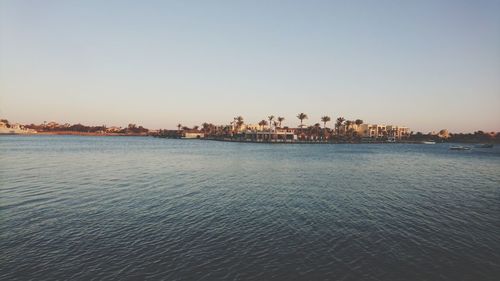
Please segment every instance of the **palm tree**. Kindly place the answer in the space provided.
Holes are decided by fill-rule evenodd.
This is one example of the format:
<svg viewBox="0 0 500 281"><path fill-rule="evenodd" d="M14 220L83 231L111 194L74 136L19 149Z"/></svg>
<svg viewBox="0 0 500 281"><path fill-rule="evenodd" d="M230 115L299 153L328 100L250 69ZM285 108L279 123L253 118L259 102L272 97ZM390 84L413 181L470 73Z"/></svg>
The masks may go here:
<svg viewBox="0 0 500 281"><path fill-rule="evenodd" d="M319 137L319 133L321 129L321 127L320 123L315 123L317 124L314 124L313 130L314 134L316 137L317 140Z"/></svg>
<svg viewBox="0 0 500 281"><path fill-rule="evenodd" d="M181 130L182 126L179 122L179 124L177 124L178 132L177 133L177 137L180 138L181 136Z"/></svg>
<svg viewBox="0 0 500 281"><path fill-rule="evenodd" d="M332 120L331 119L329 116L324 116L320 118L322 119L321 120L324 124L324 128L326 128L326 123Z"/></svg>
<svg viewBox="0 0 500 281"><path fill-rule="evenodd" d="M363 123L363 120L359 119L356 119L354 122L354 123L357 127L356 129L357 131L355 135L356 136L358 136L358 132L360 131L360 127Z"/></svg>
<svg viewBox="0 0 500 281"><path fill-rule="evenodd" d="M230 123L233 124L233 135L236 135L239 131L239 130L244 123L243 121L243 117L242 116L239 116L235 117L233 122Z"/></svg>
<svg viewBox="0 0 500 281"><path fill-rule="evenodd" d="M275 121L273 121L273 125L275 129L275 132L277 127L278 129L279 122ZM278 135L274 135L273 137L277 139L278 137Z"/></svg>
<svg viewBox="0 0 500 281"><path fill-rule="evenodd" d="M242 116L238 116L237 118L236 116L236 124L238 129L242 127L241 126L244 124L244 120Z"/></svg>
<svg viewBox="0 0 500 281"><path fill-rule="evenodd" d="M299 113L297 116L297 117L300 121L300 128L303 128L303 121L304 119L308 119L308 118L307 114L303 113Z"/></svg>
<svg viewBox="0 0 500 281"><path fill-rule="evenodd" d="M273 115L269 115L271 116L268 116L269 124L269 128L270 126L269 130L270 132L272 127L271 124L272 126L272 121L273 121L275 117Z"/></svg>
<svg viewBox="0 0 500 281"><path fill-rule="evenodd" d="M233 132L233 136L239 135L237 136L242 137L239 134L241 128L244 123L243 118L242 116L238 116L234 118L234 124L233 128L234 128Z"/></svg>
<svg viewBox="0 0 500 281"><path fill-rule="evenodd" d="M209 123L209 134L216 134L217 132L217 126L211 123Z"/></svg>
<svg viewBox="0 0 500 281"><path fill-rule="evenodd" d="M218 136L222 136L223 132L223 130L224 126L220 125L215 127L216 133Z"/></svg>
<svg viewBox="0 0 500 281"><path fill-rule="evenodd" d="M281 128L282 124L282 122L286 119L283 117L278 117L277 119L279 123L279 127Z"/></svg>
<svg viewBox="0 0 500 281"><path fill-rule="evenodd" d="M205 137L207 136L210 126L211 125L206 122L205 122L203 123L202 124L202 129L204 133Z"/></svg>
<svg viewBox="0 0 500 281"><path fill-rule="evenodd" d="M340 128L345 120L346 119L342 117L338 117L336 121L335 128L336 126L337 132L337 137L340 133Z"/></svg>
<svg viewBox="0 0 500 281"><path fill-rule="evenodd" d="M326 123L332 120L331 119L329 116L324 116L320 118L322 119L321 120L324 124L324 137L326 140Z"/></svg>
<svg viewBox="0 0 500 281"><path fill-rule="evenodd" d="M263 131L265 125L267 125L267 121L265 120L261 120L258 124L260 127L261 125L261 131Z"/></svg>
<svg viewBox="0 0 500 281"><path fill-rule="evenodd" d="M350 127L353 123L354 125L354 122L349 120L347 120L346 122L345 120L346 132L346 133L349 132Z"/></svg>
<svg viewBox="0 0 500 281"><path fill-rule="evenodd" d="M354 125L354 121L348 120L346 121L345 122L346 128L349 129L349 128L353 123Z"/></svg>

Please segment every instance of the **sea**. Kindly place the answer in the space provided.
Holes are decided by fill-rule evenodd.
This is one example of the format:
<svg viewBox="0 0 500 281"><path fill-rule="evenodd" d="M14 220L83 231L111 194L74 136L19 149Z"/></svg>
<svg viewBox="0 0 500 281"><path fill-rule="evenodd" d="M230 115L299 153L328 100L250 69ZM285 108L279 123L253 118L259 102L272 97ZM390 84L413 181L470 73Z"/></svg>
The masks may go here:
<svg viewBox="0 0 500 281"><path fill-rule="evenodd" d="M500 280L500 146L459 151L449 150L450 144L270 144L164 139L148 137L26 136L0 136L0 280Z"/></svg>

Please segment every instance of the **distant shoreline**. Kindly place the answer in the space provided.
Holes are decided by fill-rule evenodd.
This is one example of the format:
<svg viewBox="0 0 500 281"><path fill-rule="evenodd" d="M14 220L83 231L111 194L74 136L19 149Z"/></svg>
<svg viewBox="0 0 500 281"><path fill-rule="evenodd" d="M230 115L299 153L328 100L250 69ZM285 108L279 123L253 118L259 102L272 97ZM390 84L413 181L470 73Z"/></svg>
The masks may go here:
<svg viewBox="0 0 500 281"><path fill-rule="evenodd" d="M189 141L197 140L200 141L214 141L221 142L244 143L269 144L341 144L425 144L421 141L409 140L403 140L392 142L376 140L370 141L339 141L333 142L311 141L264 141L242 140L229 139L207 138L164 138L167 139L177 139ZM155 137L154 135L146 134L132 134L110 133L81 132L67 131L57 131L55 132L48 132L26 133L18 134L20 133L6 133L0 134L0 136L35 136L39 135L48 136L53 136L57 135L62 136L78 136L101 137ZM480 144L485 142L450 141L449 141L447 142L436 142L436 144L442 143L457 144ZM498 142L488 142L494 144L498 144Z"/></svg>
<svg viewBox="0 0 500 281"><path fill-rule="evenodd" d="M279 141L259 141L239 140L235 140L213 139L191 139L193 140L215 141L222 142L245 143L269 144L293 144L291 145L298 144L310 144L317 145L315 144L321 145L321 144L325 145L346 144L425 144L420 141L411 141L405 140L393 142L383 141L378 140L378 141L348 141L327 142L317 141L289 141L285 142ZM442 142L445 143L453 143L451 142Z"/></svg>
<svg viewBox="0 0 500 281"><path fill-rule="evenodd" d="M1 135L27 135L31 136L42 135L63 135L82 136L100 136L104 137L111 136L139 136L148 137L151 135L145 134L131 134L109 133L101 133L85 132L63 131L58 131L54 132L48 132L26 133L18 133L4 134L0 134Z"/></svg>

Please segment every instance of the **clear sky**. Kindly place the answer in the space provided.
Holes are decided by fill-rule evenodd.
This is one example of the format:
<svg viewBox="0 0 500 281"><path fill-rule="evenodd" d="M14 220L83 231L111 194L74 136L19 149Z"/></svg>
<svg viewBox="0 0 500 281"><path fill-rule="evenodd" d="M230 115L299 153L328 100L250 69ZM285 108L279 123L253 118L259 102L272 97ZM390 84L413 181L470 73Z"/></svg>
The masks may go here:
<svg viewBox="0 0 500 281"><path fill-rule="evenodd" d="M247 122L255 123L272 114L286 117L285 125L294 126L298 124L297 113L305 111L309 116L308 124L317 123L322 115L352 119L361 118L367 123L391 123L409 126L412 130L425 132L447 128L454 132L479 130L500 131L500 1L462 0L368 1L188 1L42 1L0 0L0 117L23 123L39 123L46 121L124 126L132 122L151 128L174 128L178 122L190 126L204 122L227 123L235 116L242 115Z"/></svg>

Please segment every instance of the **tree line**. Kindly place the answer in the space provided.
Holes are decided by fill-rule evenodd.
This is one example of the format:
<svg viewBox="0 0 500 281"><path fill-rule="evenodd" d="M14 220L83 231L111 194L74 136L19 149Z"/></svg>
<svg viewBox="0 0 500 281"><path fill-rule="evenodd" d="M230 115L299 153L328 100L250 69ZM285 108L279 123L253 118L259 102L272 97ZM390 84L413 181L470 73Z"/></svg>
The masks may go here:
<svg viewBox="0 0 500 281"><path fill-rule="evenodd" d="M296 117L300 123L297 128L291 128L282 125L286 117L270 115L265 119L263 119L257 123L261 132L267 132L271 133L280 130L288 130L292 129L305 140L323 140L335 138L352 139L360 138L353 125L363 125L363 120L359 119L353 120L348 120L343 117L336 118L333 129L326 126L332 121L331 117L326 115L321 117L319 122L309 126L304 125L304 121L310 118L306 113L299 113ZM202 132L206 138L240 138L242 133L241 130L245 124L244 118L241 115L233 118L229 125L217 125L206 122L202 123L201 126L195 126L191 128L184 126L179 123L176 130L160 130L157 135L161 137L179 138L186 132L194 130ZM254 128L246 130L251 131L258 131Z"/></svg>
<svg viewBox="0 0 500 281"><path fill-rule="evenodd" d="M39 132L62 132L66 131L70 132L93 133L100 133L105 134L105 133L128 134L147 134L149 131L149 129L139 126L135 124L128 124L128 126L123 128L119 127L113 127L109 128L105 125L93 126L89 126L78 123L79 124L71 124L67 123L63 124L59 124L54 122L49 123L45 122L39 125L33 124L25 125L26 128L33 129Z"/></svg>

